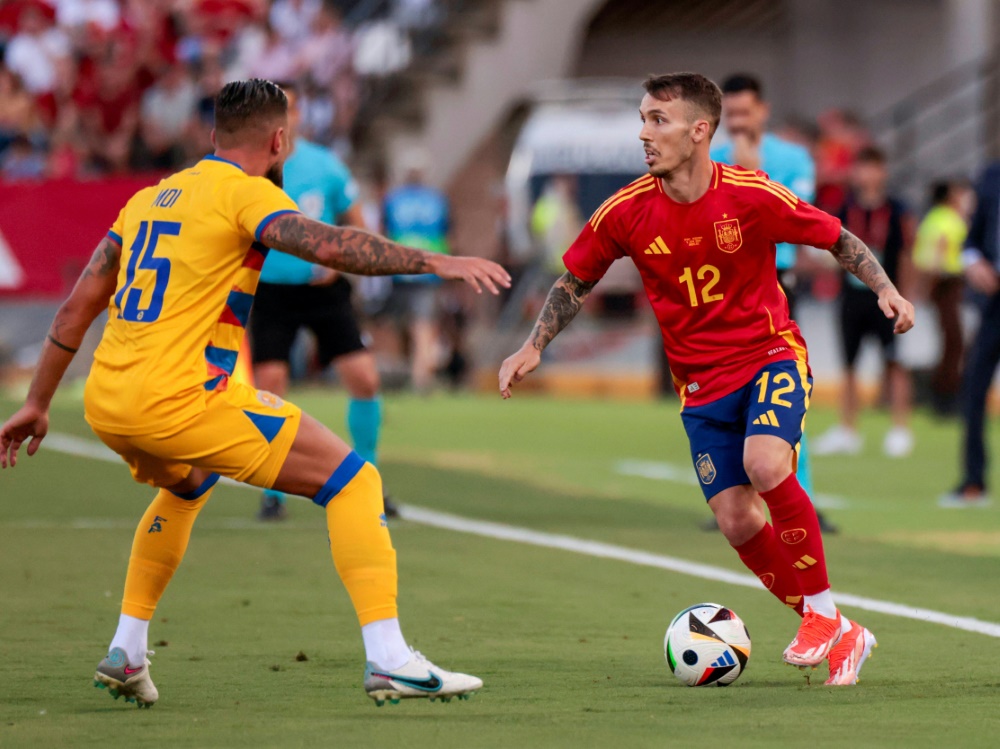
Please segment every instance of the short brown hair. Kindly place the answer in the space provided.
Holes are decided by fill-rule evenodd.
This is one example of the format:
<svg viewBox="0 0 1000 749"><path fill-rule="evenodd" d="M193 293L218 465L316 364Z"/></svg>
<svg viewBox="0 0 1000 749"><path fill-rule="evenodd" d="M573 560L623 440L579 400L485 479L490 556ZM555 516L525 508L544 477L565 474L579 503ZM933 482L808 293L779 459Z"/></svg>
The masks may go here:
<svg viewBox="0 0 1000 749"><path fill-rule="evenodd" d="M643 85L648 94L662 101L668 101L675 98L688 102L703 112L707 117L711 125L710 135L714 135L721 119L722 103L722 92L714 82L699 73L682 72L648 76Z"/></svg>
<svg viewBox="0 0 1000 749"><path fill-rule="evenodd" d="M884 151L878 147L873 145L869 145L860 149L855 158L856 163L867 163L872 164L885 165L888 160Z"/></svg>
<svg viewBox="0 0 1000 749"><path fill-rule="evenodd" d="M287 117L288 99L280 87L271 81L255 78L226 84L216 97L214 121L217 139L221 138L220 146L229 147L240 142L244 136L252 137L257 134L264 136L274 120Z"/></svg>

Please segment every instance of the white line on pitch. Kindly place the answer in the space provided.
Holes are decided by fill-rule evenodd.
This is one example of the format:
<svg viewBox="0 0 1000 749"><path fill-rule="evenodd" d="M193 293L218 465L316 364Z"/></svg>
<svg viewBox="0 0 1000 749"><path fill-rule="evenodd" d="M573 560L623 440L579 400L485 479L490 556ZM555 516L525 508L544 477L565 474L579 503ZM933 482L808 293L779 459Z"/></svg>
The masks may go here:
<svg viewBox="0 0 1000 749"><path fill-rule="evenodd" d="M620 475L630 476L675 483L691 486L700 486L693 467L689 464L682 466L665 462L631 459L619 460L615 465L615 471ZM840 496L818 493L813 496L813 504L820 509L846 509L849 505L848 501Z"/></svg>
<svg viewBox="0 0 1000 749"><path fill-rule="evenodd" d="M565 551L666 570L693 577L763 590L763 586L756 577L714 566L610 544L486 521L475 520L406 504L401 510L401 517L410 522L479 536ZM835 596L840 603L873 612L936 624L993 637L1000 638L1000 624L841 592ZM102 444L65 434L50 434L46 439L46 447L59 452L111 462L120 462L120 458ZM247 485L222 479L228 483L257 490Z"/></svg>

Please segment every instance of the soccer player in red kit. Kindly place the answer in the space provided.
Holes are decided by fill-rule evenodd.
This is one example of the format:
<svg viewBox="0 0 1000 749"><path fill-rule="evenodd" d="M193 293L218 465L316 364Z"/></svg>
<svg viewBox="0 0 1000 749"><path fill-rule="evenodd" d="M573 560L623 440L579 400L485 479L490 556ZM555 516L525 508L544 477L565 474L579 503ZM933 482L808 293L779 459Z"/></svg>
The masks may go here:
<svg viewBox="0 0 1000 749"><path fill-rule="evenodd" d="M804 202L762 173L711 161L708 148L721 116L721 92L713 82L698 74L682 73L649 77L640 107L641 132L649 173L617 192L598 209L564 257L568 271L553 285L528 341L502 364L498 383L504 399L510 397L510 387L539 366L542 349L572 320L613 261L628 255L637 266L661 329L697 474L707 501L729 543L770 592L802 616L800 628L783 655L786 662L806 669L830 658L830 685L852 685L876 640L869 630L841 616L831 595L820 528L812 505L795 476L795 457L812 385L806 346L776 279L775 243L785 242L827 248L843 267L865 282L878 296L881 311L895 322L896 334L913 327L914 309L897 291L870 250L833 217Z"/></svg>

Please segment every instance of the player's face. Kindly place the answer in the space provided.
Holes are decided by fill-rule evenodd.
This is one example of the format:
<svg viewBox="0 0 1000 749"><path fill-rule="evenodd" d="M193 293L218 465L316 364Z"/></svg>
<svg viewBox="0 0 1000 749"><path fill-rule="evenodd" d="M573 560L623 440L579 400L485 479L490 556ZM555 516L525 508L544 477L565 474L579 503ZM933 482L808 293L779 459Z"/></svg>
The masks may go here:
<svg viewBox="0 0 1000 749"><path fill-rule="evenodd" d="M851 185L854 190L867 196L884 194L888 177L887 171L884 165L874 161L860 161L854 165L851 174Z"/></svg>
<svg viewBox="0 0 1000 749"><path fill-rule="evenodd" d="M685 101L675 98L668 101L660 100L647 93L640 104L640 113L643 125L639 135L646 155L645 160L650 173L654 176L662 178L667 176L692 157L695 147L695 129L699 121L694 116L693 108Z"/></svg>
<svg viewBox="0 0 1000 749"><path fill-rule="evenodd" d="M769 112L768 105L759 99L753 91L743 91L724 95L722 103L723 111L723 119L727 132L732 136L744 136L755 140L759 138L765 128Z"/></svg>

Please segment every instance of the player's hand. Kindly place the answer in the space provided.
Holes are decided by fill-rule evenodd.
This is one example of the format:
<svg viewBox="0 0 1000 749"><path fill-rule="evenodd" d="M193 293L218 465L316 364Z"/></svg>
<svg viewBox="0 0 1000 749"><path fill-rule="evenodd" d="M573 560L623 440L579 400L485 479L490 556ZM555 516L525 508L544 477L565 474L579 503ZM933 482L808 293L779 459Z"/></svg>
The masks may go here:
<svg viewBox="0 0 1000 749"><path fill-rule="evenodd" d="M905 333L913 327L915 319L915 311L913 305L899 294L895 288L891 288L884 291L879 295L878 302L880 308L888 319L895 319L894 333L899 334Z"/></svg>
<svg viewBox="0 0 1000 749"><path fill-rule="evenodd" d="M511 384L521 382L527 374L533 371L539 366L541 359L541 352L530 344L526 344L502 363L499 373L499 390L503 399L509 399L511 395Z"/></svg>
<svg viewBox="0 0 1000 749"><path fill-rule="evenodd" d="M511 284L511 277L503 267L492 261L481 258L440 255L435 255L432 264L432 272L444 279L464 281L474 288L477 293L481 293L484 287L494 295L499 294L500 288L509 288Z"/></svg>
<svg viewBox="0 0 1000 749"><path fill-rule="evenodd" d="M28 455L33 456L39 448L41 442L47 433L49 420L48 411L26 404L9 419L0 430L0 468L12 467L16 465L18 452L23 442L31 437L26 449Z"/></svg>
<svg viewBox="0 0 1000 749"><path fill-rule="evenodd" d="M968 267L965 271L966 279L970 287L979 292L986 295L991 296L1000 291L1000 280L994 267L986 260L981 258Z"/></svg>

